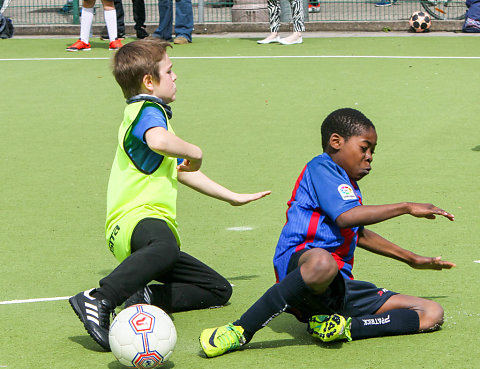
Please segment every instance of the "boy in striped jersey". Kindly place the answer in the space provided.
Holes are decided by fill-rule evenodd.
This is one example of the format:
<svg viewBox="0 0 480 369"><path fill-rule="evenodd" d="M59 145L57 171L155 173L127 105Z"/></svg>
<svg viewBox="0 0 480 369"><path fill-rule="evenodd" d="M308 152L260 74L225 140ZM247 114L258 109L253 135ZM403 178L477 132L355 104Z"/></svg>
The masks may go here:
<svg viewBox="0 0 480 369"><path fill-rule="evenodd" d="M433 219L438 215L454 221L453 215L431 204L403 203L380 205L363 205L361 193L357 182L369 173L377 140L376 130L372 122L359 111L352 109L340 109L331 113L322 124L322 146L324 153L312 159L304 168L296 182L287 210L287 219L280 236L274 257L274 265L277 282L235 322L223 326L204 330L200 337L201 346L208 357L214 357L235 349L250 341L255 333L284 311L295 315L299 321L307 323L307 331L324 342L423 332L437 329L442 325L444 312L438 303L422 298L399 294L353 278L352 270L356 246L403 262L417 269L450 269L456 265L437 257L424 257L402 248L364 227L406 214L421 218Z"/></svg>

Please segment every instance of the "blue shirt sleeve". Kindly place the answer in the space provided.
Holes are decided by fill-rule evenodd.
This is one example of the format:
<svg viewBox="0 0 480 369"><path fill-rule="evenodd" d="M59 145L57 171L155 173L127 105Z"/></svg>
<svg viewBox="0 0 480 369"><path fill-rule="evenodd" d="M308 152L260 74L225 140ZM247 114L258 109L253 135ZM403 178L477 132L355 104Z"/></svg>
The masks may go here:
<svg viewBox="0 0 480 369"><path fill-rule="evenodd" d="M146 131L152 128L157 127L162 127L168 130L166 119L163 113L159 109L152 106L146 106L143 110L136 125L133 130L132 133L135 137L146 145L145 136ZM179 165L183 162L184 158L177 158L177 165ZM162 156L157 154L155 155Z"/></svg>
<svg viewBox="0 0 480 369"><path fill-rule="evenodd" d="M157 127L162 127L168 130L166 119L164 115L158 108L151 106L146 106L143 110L136 125L133 130L132 134L146 145L145 136L146 131L152 128Z"/></svg>
<svg viewBox="0 0 480 369"><path fill-rule="evenodd" d="M316 200L320 208L328 217L334 221L341 214L357 206L361 206L360 191L354 189L346 173L337 165L332 161L314 160L307 165L308 172L313 190L313 196Z"/></svg>

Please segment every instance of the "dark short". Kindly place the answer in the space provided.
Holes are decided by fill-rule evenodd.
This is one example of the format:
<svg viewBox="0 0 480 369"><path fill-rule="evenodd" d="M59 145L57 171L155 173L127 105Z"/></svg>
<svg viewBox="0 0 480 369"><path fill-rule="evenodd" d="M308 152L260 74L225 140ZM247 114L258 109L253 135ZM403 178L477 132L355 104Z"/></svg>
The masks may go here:
<svg viewBox="0 0 480 369"><path fill-rule="evenodd" d="M399 293L380 288L369 282L346 279L339 272L324 294L318 295L312 293L303 300L294 305L292 304L287 311L293 314L301 321L306 322L310 316L320 314L330 315L334 313L350 317L356 317L375 314L376 312L389 298ZM302 250L293 254L288 264L287 274L297 268L300 256L308 250Z"/></svg>

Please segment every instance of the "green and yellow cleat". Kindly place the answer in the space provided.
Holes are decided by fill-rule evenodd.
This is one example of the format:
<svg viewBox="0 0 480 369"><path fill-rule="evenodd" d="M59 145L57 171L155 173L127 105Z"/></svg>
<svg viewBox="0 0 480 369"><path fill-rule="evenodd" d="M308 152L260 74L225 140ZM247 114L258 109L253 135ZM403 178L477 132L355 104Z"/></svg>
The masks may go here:
<svg viewBox="0 0 480 369"><path fill-rule="evenodd" d="M309 320L307 328L308 333L324 342L330 342L345 339L348 341L352 341L350 329L351 318L346 319L342 316L337 314L331 315L314 315Z"/></svg>
<svg viewBox="0 0 480 369"><path fill-rule="evenodd" d="M224 326L213 328L203 330L199 338L201 346L207 357L215 357L236 349L245 344L246 340L243 334L244 330L241 326L235 326L230 323Z"/></svg>

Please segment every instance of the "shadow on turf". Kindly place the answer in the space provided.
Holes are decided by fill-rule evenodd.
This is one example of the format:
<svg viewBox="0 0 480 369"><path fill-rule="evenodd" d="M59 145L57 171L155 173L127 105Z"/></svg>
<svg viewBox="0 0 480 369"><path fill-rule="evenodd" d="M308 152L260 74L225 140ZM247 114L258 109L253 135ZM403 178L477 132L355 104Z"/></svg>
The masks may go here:
<svg viewBox="0 0 480 369"><path fill-rule="evenodd" d="M101 41L90 41L91 47L93 48L100 49L104 49L108 50L109 48L109 43L108 41L104 41L100 40Z"/></svg>
<svg viewBox="0 0 480 369"><path fill-rule="evenodd" d="M477 146L471 149L473 151L480 151L480 145Z"/></svg>
<svg viewBox="0 0 480 369"><path fill-rule="evenodd" d="M107 352L101 348L87 333L86 335L69 337L70 340L82 346L86 349L91 351L100 352Z"/></svg>
<svg viewBox="0 0 480 369"><path fill-rule="evenodd" d="M264 38L265 37L260 37L258 38L240 38L240 40L246 41L250 41L256 43L257 43L257 40L260 40ZM266 34L268 35L267 32Z"/></svg>
<svg viewBox="0 0 480 369"><path fill-rule="evenodd" d="M328 349L340 349L344 343L343 341L328 343L324 343L308 334L306 330L307 329L307 325L298 321L293 315L286 313L271 321L268 326L268 327L277 333L286 333L292 336L292 339L285 339L279 341L285 341L285 346L315 345ZM268 347L263 342L262 347ZM279 346L272 345L272 347L277 347Z"/></svg>
<svg viewBox="0 0 480 369"><path fill-rule="evenodd" d="M432 300L441 299L447 298L450 296L418 296L424 299Z"/></svg>
<svg viewBox="0 0 480 369"><path fill-rule="evenodd" d="M246 280L250 280L255 279L261 277L258 275L243 275L245 276L228 277L227 280L232 281Z"/></svg>
<svg viewBox="0 0 480 369"><path fill-rule="evenodd" d="M82 345L85 349L101 353L105 353L111 355L111 353L104 350L90 338L87 334L86 336L75 336L69 337L70 340L78 344ZM116 360L107 365L109 369L124 369L125 367ZM169 369L175 366L173 361L168 361L162 365L162 368Z"/></svg>
<svg viewBox="0 0 480 369"><path fill-rule="evenodd" d="M238 350L239 351L243 351L273 348L278 348L296 346L306 346L304 345L316 346L322 349L341 349L345 342L340 341L329 343L324 343L310 336L306 330L306 324L298 322L292 315L285 313L270 322L267 327L277 333L287 333L292 337L265 341L256 341L255 336L250 343ZM206 358L205 354L200 349L198 356Z"/></svg>

